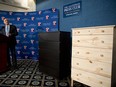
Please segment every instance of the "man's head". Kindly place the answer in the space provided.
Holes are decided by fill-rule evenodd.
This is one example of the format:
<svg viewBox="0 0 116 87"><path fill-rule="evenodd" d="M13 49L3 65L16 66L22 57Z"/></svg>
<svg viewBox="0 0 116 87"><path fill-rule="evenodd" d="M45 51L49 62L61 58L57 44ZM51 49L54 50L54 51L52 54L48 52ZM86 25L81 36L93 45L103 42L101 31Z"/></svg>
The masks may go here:
<svg viewBox="0 0 116 87"><path fill-rule="evenodd" d="M6 18L4 18L3 21L5 25L8 25L9 23L8 19Z"/></svg>

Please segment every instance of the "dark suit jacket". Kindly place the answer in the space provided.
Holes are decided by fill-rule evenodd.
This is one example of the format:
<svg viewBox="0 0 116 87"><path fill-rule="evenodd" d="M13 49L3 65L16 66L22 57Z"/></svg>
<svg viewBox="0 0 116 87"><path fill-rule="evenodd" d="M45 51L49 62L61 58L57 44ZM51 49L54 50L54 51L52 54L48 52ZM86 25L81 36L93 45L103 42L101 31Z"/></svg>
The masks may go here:
<svg viewBox="0 0 116 87"><path fill-rule="evenodd" d="M8 40L9 43L9 46L15 46L16 44L16 37L18 34L16 26L12 25L10 25L10 32L9 30L10 36L8 38L9 42ZM5 26L3 26L0 31L1 34L6 35L5 30Z"/></svg>

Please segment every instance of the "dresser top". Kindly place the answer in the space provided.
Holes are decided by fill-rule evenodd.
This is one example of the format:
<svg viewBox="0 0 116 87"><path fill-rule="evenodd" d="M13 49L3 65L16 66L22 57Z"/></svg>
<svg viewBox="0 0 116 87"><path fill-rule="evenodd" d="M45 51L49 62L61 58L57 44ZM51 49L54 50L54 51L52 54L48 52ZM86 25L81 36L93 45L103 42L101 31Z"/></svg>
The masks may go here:
<svg viewBox="0 0 116 87"><path fill-rule="evenodd" d="M116 27L116 25L107 25L105 26L98 26L86 27L74 28L71 29L91 29L104 28L112 28Z"/></svg>

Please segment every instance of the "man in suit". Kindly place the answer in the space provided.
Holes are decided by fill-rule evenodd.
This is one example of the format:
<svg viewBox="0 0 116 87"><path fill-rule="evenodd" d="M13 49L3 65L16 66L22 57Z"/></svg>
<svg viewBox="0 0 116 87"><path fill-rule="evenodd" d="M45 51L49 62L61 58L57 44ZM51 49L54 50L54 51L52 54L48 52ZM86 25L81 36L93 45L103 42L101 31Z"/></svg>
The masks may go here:
<svg viewBox="0 0 116 87"><path fill-rule="evenodd" d="M8 58L8 65L11 66L11 62L12 60L12 65L13 67L11 68L16 69L17 67L17 62L15 49L16 43L16 37L18 34L16 26L12 25L9 24L9 20L6 18L4 18L3 21L5 25L5 26L2 27L0 31L1 33L2 34L7 36L8 37L8 41L9 55L11 53L12 58L10 60L10 55Z"/></svg>

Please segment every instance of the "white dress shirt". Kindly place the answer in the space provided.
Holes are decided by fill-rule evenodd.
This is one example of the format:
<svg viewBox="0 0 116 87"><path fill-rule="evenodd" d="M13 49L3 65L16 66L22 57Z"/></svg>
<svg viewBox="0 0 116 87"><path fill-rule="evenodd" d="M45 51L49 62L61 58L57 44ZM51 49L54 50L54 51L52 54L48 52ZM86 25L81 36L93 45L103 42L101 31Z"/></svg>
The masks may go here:
<svg viewBox="0 0 116 87"><path fill-rule="evenodd" d="M10 26L11 25L6 25L5 28L6 36L9 36Z"/></svg>

